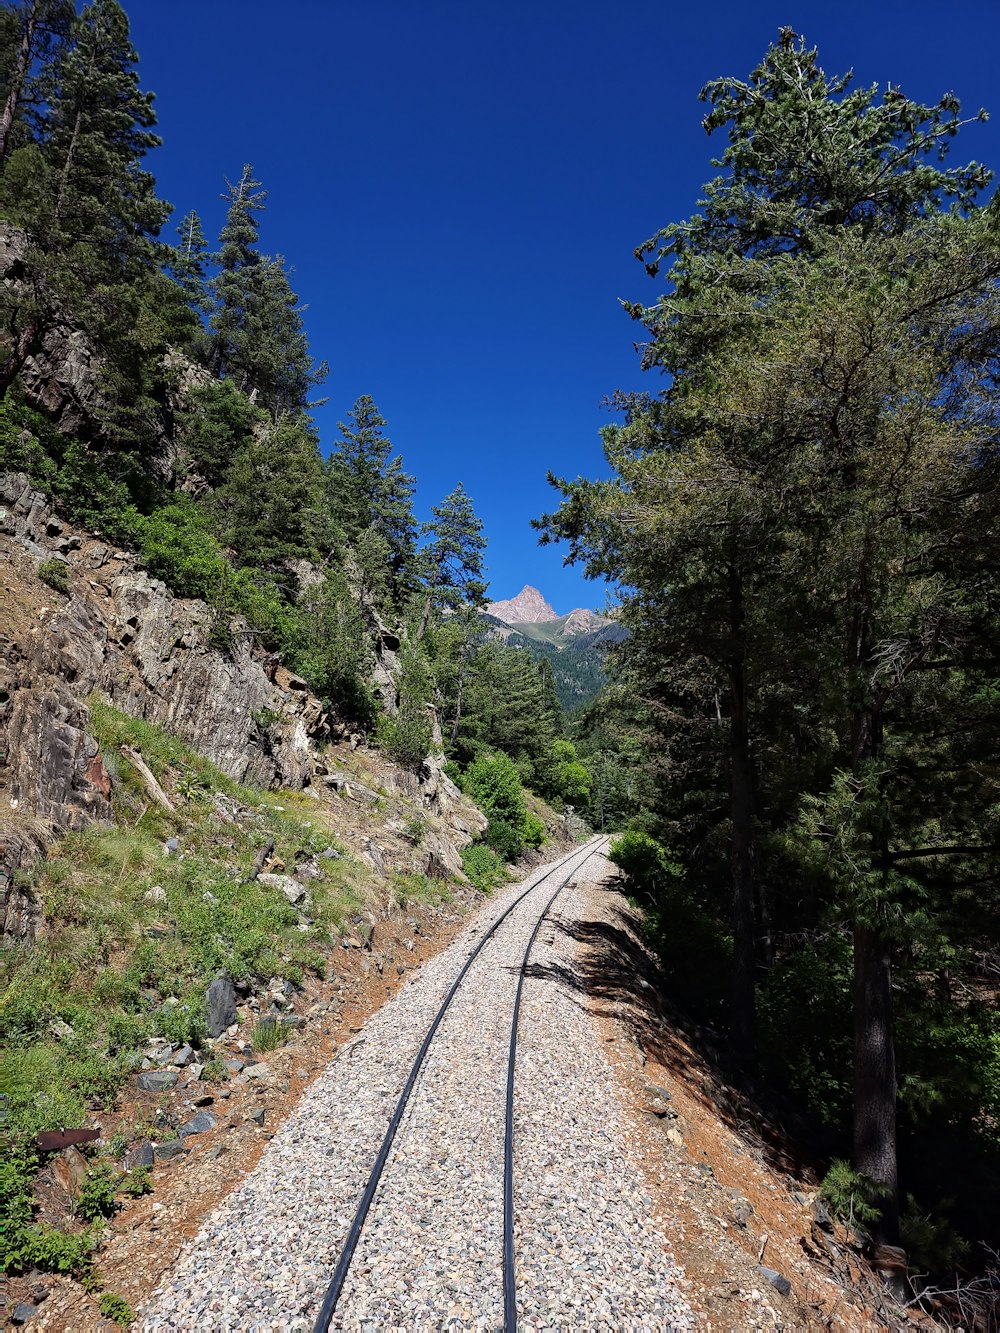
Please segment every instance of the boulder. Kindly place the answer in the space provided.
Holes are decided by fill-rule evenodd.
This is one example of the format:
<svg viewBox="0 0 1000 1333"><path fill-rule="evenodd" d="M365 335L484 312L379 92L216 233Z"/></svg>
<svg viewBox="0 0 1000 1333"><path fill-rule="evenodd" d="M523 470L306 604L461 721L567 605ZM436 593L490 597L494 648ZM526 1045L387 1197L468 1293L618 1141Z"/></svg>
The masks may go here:
<svg viewBox="0 0 1000 1333"><path fill-rule="evenodd" d="M207 988L206 997L207 1018L206 1027L209 1036L216 1039L237 1021L235 994L232 979L223 973L216 977Z"/></svg>
<svg viewBox="0 0 1000 1333"><path fill-rule="evenodd" d="M303 902L307 892L305 886L298 880L291 876L271 873L262 873L257 876L257 882L276 889L282 893L289 903L294 906Z"/></svg>
<svg viewBox="0 0 1000 1333"><path fill-rule="evenodd" d="M153 1070L142 1073L138 1076L138 1085L141 1090L159 1093L170 1089L176 1086L179 1076L177 1070Z"/></svg>

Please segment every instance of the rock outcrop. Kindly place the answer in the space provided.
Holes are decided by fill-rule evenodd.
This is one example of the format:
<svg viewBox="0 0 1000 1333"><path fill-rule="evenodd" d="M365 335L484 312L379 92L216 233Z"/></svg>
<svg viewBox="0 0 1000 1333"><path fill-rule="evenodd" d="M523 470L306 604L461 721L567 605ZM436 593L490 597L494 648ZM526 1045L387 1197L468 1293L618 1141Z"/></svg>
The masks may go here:
<svg viewBox="0 0 1000 1333"><path fill-rule="evenodd" d="M93 538L68 532L51 507L22 474L0 473L0 563L4 568L4 615L0 627L0 790L11 809L41 817L57 829L75 828L90 820L110 819L109 785L95 738L88 732L88 699L96 690L124 712L167 728L235 779L267 786L303 787L311 780L313 743L330 737L332 721L305 683L277 661L255 651L241 634L226 654L208 643L213 614L205 603L178 598L138 566L134 557ZM38 584L38 563L57 557L68 567L68 596Z"/></svg>

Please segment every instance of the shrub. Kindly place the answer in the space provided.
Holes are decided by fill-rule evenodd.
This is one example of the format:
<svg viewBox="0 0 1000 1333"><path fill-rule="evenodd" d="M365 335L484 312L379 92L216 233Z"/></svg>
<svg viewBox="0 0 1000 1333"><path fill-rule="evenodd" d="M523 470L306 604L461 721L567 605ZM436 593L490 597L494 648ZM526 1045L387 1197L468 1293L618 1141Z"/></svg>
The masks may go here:
<svg viewBox="0 0 1000 1333"><path fill-rule="evenodd" d="M523 840L529 846L536 849L542 846L546 837L545 825L538 815L528 810L525 816L522 831Z"/></svg>
<svg viewBox="0 0 1000 1333"><path fill-rule="evenodd" d="M523 843L521 829L501 819L490 819L484 837L485 842L506 861L511 862L517 860L523 849Z"/></svg>
<svg viewBox="0 0 1000 1333"><path fill-rule="evenodd" d="M522 850L525 821L527 813L518 773L513 761L504 753L497 751L486 751L476 758L466 771L463 787L465 791L483 810L489 821L484 841L507 860L516 860Z"/></svg>
<svg viewBox="0 0 1000 1333"><path fill-rule="evenodd" d="M128 1326L135 1321L136 1316L128 1302L122 1297L116 1294L106 1292L101 1295L99 1305L100 1314L105 1318L124 1326Z"/></svg>
<svg viewBox="0 0 1000 1333"><path fill-rule="evenodd" d="M488 893L507 882L507 873L503 861L491 847L479 842L466 848L461 853L465 874L474 887L481 892Z"/></svg>
<svg viewBox="0 0 1000 1333"><path fill-rule="evenodd" d="M116 1194L121 1177L105 1163L98 1163L90 1167L80 1187L74 1206L75 1215L85 1221L94 1221L112 1216L117 1207Z"/></svg>
<svg viewBox="0 0 1000 1333"><path fill-rule="evenodd" d="M622 834L612 842L608 854L609 859L623 872L628 892L639 900L656 901L668 884L678 876L679 868L670 858L668 852L656 839L645 833L630 831Z"/></svg>
<svg viewBox="0 0 1000 1333"><path fill-rule="evenodd" d="M287 1042L290 1034L290 1028L274 1018L266 1016L259 1021L255 1026L252 1038L252 1046L255 1053L264 1053L276 1050Z"/></svg>
<svg viewBox="0 0 1000 1333"><path fill-rule="evenodd" d="M151 1193L154 1189L149 1166L137 1166L127 1173L120 1183L120 1192L132 1199L137 1199Z"/></svg>
<svg viewBox="0 0 1000 1333"><path fill-rule="evenodd" d="M55 590L65 595L69 595L69 568L66 562L55 558L41 561L37 571L40 579Z"/></svg>

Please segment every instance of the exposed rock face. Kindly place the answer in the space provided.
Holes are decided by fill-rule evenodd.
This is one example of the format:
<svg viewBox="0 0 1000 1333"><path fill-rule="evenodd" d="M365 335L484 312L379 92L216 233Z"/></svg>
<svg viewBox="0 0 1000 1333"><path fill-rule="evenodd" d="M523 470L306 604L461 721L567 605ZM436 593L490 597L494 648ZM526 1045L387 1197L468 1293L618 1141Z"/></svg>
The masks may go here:
<svg viewBox="0 0 1000 1333"><path fill-rule="evenodd" d="M0 732L0 792L13 809L44 817L57 829L75 828L92 819L110 819L109 786L95 739L89 734L87 698L97 690L124 712L168 728L234 778L263 785L304 786L311 778L311 742L330 736L330 719L304 682L273 659L255 653L240 634L230 654L215 651L208 642L212 613L204 603L174 597L163 584L138 567L133 557L93 539L66 534L60 520L22 474L0 473L0 564L5 565L5 614L0 629ZM69 566L70 596L45 589L45 607L38 611L37 562L57 555Z"/></svg>
<svg viewBox="0 0 1000 1333"><path fill-rule="evenodd" d="M31 890L15 883L16 872L29 870L38 859L44 856L50 831L38 821L27 817L0 817L0 938L32 941L37 937L41 920L41 907Z"/></svg>
<svg viewBox="0 0 1000 1333"><path fill-rule="evenodd" d="M429 816L427 829L420 845L425 857L424 873L440 877L450 875L464 877L460 851L485 832L488 822L484 813L466 797L443 771L444 758L436 755L426 758L417 773L396 770L391 783L398 792L412 800L420 802Z"/></svg>
<svg viewBox="0 0 1000 1333"><path fill-rule="evenodd" d="M529 585L525 586L515 598L494 602L487 605L485 609L487 613L508 624L531 623L539 623L556 620L559 616L538 590Z"/></svg>

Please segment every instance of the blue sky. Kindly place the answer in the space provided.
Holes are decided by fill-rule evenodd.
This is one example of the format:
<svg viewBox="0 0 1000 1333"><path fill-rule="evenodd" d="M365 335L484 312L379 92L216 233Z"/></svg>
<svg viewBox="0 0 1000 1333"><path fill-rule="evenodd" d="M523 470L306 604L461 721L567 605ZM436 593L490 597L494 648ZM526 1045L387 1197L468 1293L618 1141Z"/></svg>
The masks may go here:
<svg viewBox="0 0 1000 1333"><path fill-rule="evenodd" d="M639 369L632 345L637 331L617 299L653 301L657 290L631 252L659 227L693 212L717 142L701 130L700 86L719 74L747 75L782 25L789 24L817 45L828 73L852 67L861 82L891 83L926 102L954 89L969 113L982 105L1000 115L995 73L1000 11L994 0L779 3L723 0L704 6L582 0L352 0L123 0L138 50L142 85L154 91L163 145L149 162L178 217L195 207L213 243L223 216L220 192L248 160L269 192L260 246L293 264L314 357L329 360L328 405L316 413L325 452L356 397L371 393L388 421L390 438L418 482L418 516L462 480L488 530L491 596L510 597L530 581L561 611L602 603L604 592L564 565L560 548L539 548L528 521L555 503L545 473L596 476L604 471L598 430L609 419L600 400L616 388L656 387ZM999 121L967 130L953 155L1000 167Z"/></svg>

